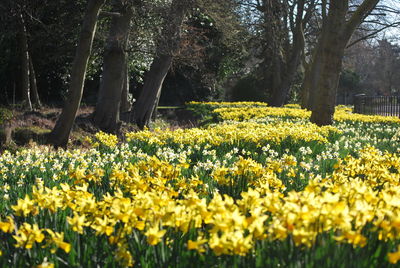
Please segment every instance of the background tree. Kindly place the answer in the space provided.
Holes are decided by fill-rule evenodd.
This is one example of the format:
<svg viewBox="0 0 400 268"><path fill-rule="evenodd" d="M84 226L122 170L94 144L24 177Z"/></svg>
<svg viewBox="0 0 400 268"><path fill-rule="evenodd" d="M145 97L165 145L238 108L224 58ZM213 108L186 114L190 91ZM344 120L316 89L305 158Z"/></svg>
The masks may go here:
<svg viewBox="0 0 400 268"><path fill-rule="evenodd" d="M18 37L20 64L21 89L23 101L23 105L27 110L32 110L32 106L30 94L31 90L30 81L30 67L29 69L30 58L28 44L28 35L25 22L22 11L22 7L17 7L18 10L16 15L17 19L18 29Z"/></svg>
<svg viewBox="0 0 400 268"><path fill-rule="evenodd" d="M143 128L149 124L151 117L160 97L163 82L170 68L174 55L178 53L179 48L182 24L188 11L192 6L192 1L188 0L173 0L167 18L164 20L161 40L158 40L156 54L149 71L146 76L144 85L141 93L133 109L133 117L136 124L141 128Z"/></svg>
<svg viewBox="0 0 400 268"><path fill-rule="evenodd" d="M113 2L113 11L117 13L112 16L109 36L106 45L104 53L104 60L102 77L94 117L94 124L104 131L113 133L117 132L119 124L119 117L121 100L124 84L127 78L127 54L127 45L129 37L130 26L133 13L133 9L132 4L121 0L117 0Z"/></svg>
<svg viewBox="0 0 400 268"><path fill-rule="evenodd" d="M289 7L289 13L288 17L290 28L290 34L292 37L292 41L287 46L286 56L283 60L283 70L280 74L278 73L274 74L274 76L280 77L279 82L271 87L272 95L269 103L273 106L283 106L287 100L293 80L300 65L302 56L305 48L305 41L304 30L308 25L312 14L315 10L316 1L310 1L307 3L303 0L298 1L293 1Z"/></svg>
<svg viewBox="0 0 400 268"><path fill-rule="evenodd" d="M327 16L328 10L327 1L322 1L310 24L311 28L306 36L308 46L306 48L307 52L303 61L305 68L305 73L301 93L301 101L302 107L312 110L317 98L316 92L309 91L318 88L317 83L321 67L319 62L322 58L319 55L317 43L321 40L321 35ZM364 17L362 21L353 33L345 48L345 59L348 58L346 51L353 51L350 53L361 53L360 56L363 57L367 56L368 52L362 56L364 50L351 49L361 44L370 41L373 42L389 29L398 25L399 21L399 8L396 9L397 1L386 0L388 1L380 1L379 5L375 5L373 12L370 12L369 15ZM349 1L350 5L349 11L347 17L348 19L364 1ZM361 76L360 84L363 80ZM344 66L346 70L349 67Z"/></svg>
<svg viewBox="0 0 400 268"><path fill-rule="evenodd" d="M359 78L360 89L356 93L363 93L371 96L380 95L398 95L400 92L400 74L398 71L400 68L400 49L399 45L387 39L378 40L364 40L353 46L347 50L344 59L343 68L355 73Z"/></svg>
<svg viewBox="0 0 400 268"><path fill-rule="evenodd" d="M0 9L4 15L0 17L2 24L14 30L5 34L0 42L6 45L12 45L4 50L6 55L12 58L12 54L19 56L13 61L7 62L2 72L5 75L4 80L9 80L4 84L11 82L13 89L13 103L15 104L16 98L21 100L23 109L32 110L33 106L37 108L40 107L40 99L37 91L36 76L32 58L31 42L31 35L28 26L27 19L29 12L32 8L27 1L22 0L12 1L5 0L0 5ZM13 47L11 39L17 40L17 44ZM5 89L5 98L9 94ZM18 76L10 75L10 73L14 73ZM14 81L9 78L14 76Z"/></svg>
<svg viewBox="0 0 400 268"><path fill-rule="evenodd" d="M321 125L328 125L332 124L335 107L337 90L340 72L342 67L342 60L345 49L352 35L357 28L374 8L380 0L364 0L356 9L350 10L349 0L330 0L329 5L328 13L323 20L323 26L321 32L321 36L317 45L316 54L314 60L317 58L320 60L312 62L319 65L318 75L314 76L315 82L310 84L316 88L309 90L316 95L316 101L312 108L311 122ZM351 11L350 17L347 21L348 13Z"/></svg>
<svg viewBox="0 0 400 268"><path fill-rule="evenodd" d="M376 94L383 95L387 95L398 94L400 91L400 72L397 70L400 70L400 49L399 45L391 44L388 40L384 39L382 40L378 40L378 43L375 47L376 55L372 62L372 68L376 71L372 73L370 82L373 87L377 90Z"/></svg>
<svg viewBox="0 0 400 268"><path fill-rule="evenodd" d="M70 76L70 67L73 60L76 41L79 34L79 24L85 11L85 1L81 0L75 1L61 0L57 1L21 0L14 1L6 0L0 2L0 20L4 28L0 29L0 46L3 52L0 58L1 65L0 82L3 93L0 97L0 102L4 104L15 104L22 101L21 76L21 64L18 56L20 51L17 40L20 40L16 12L18 7L22 14L26 30L29 54L30 95L33 106L37 108L40 101L49 104L60 104L67 89ZM89 68L89 77L93 77L93 70L98 67L92 68L96 63L96 59L91 58Z"/></svg>
<svg viewBox="0 0 400 268"><path fill-rule="evenodd" d="M242 8L237 12L242 16L242 21L253 35L248 45L253 56L253 59L249 58L249 62L252 62L253 67L250 76L250 80L260 81L254 85L257 87L263 87L265 97L269 104L273 106L281 106L287 101L295 79L300 69L304 52L306 45L305 39L307 35L308 27L316 8L317 1L307 1L299 0L289 1L285 0L275 1L266 0L260 1L246 0L242 0L238 2Z"/></svg>
<svg viewBox="0 0 400 268"><path fill-rule="evenodd" d="M230 0L217 1L201 0L196 2L197 8L192 9L183 25L180 48L178 53L174 58L172 66L163 84L163 89L160 99L160 105L182 105L189 101L196 100L200 101L209 100L224 99L226 90L244 70L243 59L247 57L246 45L246 41L249 35L241 24L240 19L237 15L236 11L238 6L235 2Z"/></svg>
<svg viewBox="0 0 400 268"><path fill-rule="evenodd" d="M74 61L72 67L72 72L70 85L67 100L60 116L58 119L54 128L50 134L49 140L55 147L67 145L70 133L82 98L84 81L85 81L86 71L96 28L98 16L101 8L105 2L105 0L89 0L86 13L84 19Z"/></svg>

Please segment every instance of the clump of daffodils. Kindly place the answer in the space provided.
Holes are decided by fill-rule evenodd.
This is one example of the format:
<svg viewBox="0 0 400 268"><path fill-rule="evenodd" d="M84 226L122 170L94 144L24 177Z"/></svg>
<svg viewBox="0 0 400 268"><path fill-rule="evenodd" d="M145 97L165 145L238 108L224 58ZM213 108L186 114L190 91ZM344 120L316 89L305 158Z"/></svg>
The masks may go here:
<svg viewBox="0 0 400 268"><path fill-rule="evenodd" d="M104 132L101 131L97 133L96 132L95 137L96 139L99 144L106 146L110 148L114 148L117 144L118 143L118 139L116 135L104 133Z"/></svg>

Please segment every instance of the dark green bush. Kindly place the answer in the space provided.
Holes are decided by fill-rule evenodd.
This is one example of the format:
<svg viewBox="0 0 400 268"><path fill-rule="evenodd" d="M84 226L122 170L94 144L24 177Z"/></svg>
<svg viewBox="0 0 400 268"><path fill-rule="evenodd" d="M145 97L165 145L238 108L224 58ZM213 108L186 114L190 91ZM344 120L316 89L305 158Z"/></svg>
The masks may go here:
<svg viewBox="0 0 400 268"><path fill-rule="evenodd" d="M238 82L234 87L232 90L231 96L231 100L234 101L267 101L267 98L266 89L263 85L262 81L253 75L249 75L238 81Z"/></svg>

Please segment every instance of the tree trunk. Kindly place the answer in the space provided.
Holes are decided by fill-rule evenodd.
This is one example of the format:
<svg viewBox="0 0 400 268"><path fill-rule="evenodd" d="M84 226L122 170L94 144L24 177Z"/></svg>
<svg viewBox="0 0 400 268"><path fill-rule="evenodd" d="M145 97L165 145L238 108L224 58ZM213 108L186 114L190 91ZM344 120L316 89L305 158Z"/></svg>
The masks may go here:
<svg viewBox="0 0 400 268"><path fill-rule="evenodd" d="M263 12L265 32L265 41L264 62L267 63L267 71L266 76L269 81L269 88L266 89L271 93L269 101L269 105L274 106L279 106L280 88L282 81L284 70L285 47L284 44L285 37L287 33L287 28L283 25L284 10L284 6L281 1L273 0L263 0L262 10Z"/></svg>
<svg viewBox="0 0 400 268"><path fill-rule="evenodd" d="M63 146L61 147L66 147L68 142L69 137L82 97L84 84L88 62L90 55L97 24L98 16L101 8L106 0L89 0L80 35L71 73L71 79L68 94L64 107L60 116L57 121L55 126L49 137L49 142L56 147Z"/></svg>
<svg viewBox="0 0 400 268"><path fill-rule="evenodd" d="M21 72L21 89L23 104L24 108L32 110L32 105L30 97L30 84L29 63L28 40L28 36L24 18L21 11L18 15L19 37L20 54Z"/></svg>
<svg viewBox="0 0 400 268"><path fill-rule="evenodd" d="M269 103L270 106L274 107L278 107L282 105L281 102L283 102L286 96L285 97L282 91L281 93L281 88L283 72L282 67L283 63L282 59L279 55L275 55L273 61L273 63L270 68L271 68L271 85L270 90L272 94Z"/></svg>
<svg viewBox="0 0 400 268"><path fill-rule="evenodd" d="M308 63L304 62L304 69L305 69L303 81L301 89L301 108L305 109L309 109L309 98L310 92L311 76L310 71L311 73L311 67L312 63Z"/></svg>
<svg viewBox="0 0 400 268"><path fill-rule="evenodd" d="M161 95L162 85L171 65L174 55L178 52L180 40L180 33L182 24L186 13L190 6L191 5L181 0L173 0L171 6L168 18L164 21L164 25L161 38L164 38L158 44L155 58L154 59L149 71L146 76L142 92L139 97L138 100L134 106L133 113L133 117L137 125L142 129L149 124L154 110L158 102L157 97Z"/></svg>
<svg viewBox="0 0 400 268"><path fill-rule="evenodd" d="M332 43L324 45L320 56L323 57L323 61L317 85L313 90L313 96L315 96L315 100L310 103L312 106L312 111L311 122L312 122L320 126L327 125L331 125L333 122L333 117L335 109L337 91L340 73L342 66L342 59L346 43L341 42L338 38L336 41L331 39Z"/></svg>
<svg viewBox="0 0 400 268"><path fill-rule="evenodd" d="M130 81L129 77L129 73L128 64L125 64L124 69L124 76L122 90L121 98L120 113L125 113L130 111L132 105L129 98L129 90L130 92L129 85Z"/></svg>
<svg viewBox="0 0 400 268"><path fill-rule="evenodd" d="M322 59L321 50L318 44L311 60L311 61L306 68L305 76L303 82L301 92L302 90L302 107L311 111L315 103L316 99L318 84L320 77L322 65Z"/></svg>
<svg viewBox="0 0 400 268"><path fill-rule="evenodd" d="M312 97L316 97L312 110L311 122L312 122L320 126L325 125L329 125L333 123L333 116L336 103L336 97L340 71L342 66L342 59L347 42L342 38L344 27L346 22L345 18L348 10L348 0L331 1L329 8L329 12L325 26L322 30L321 36L320 45L317 49L316 55L316 59L320 59L321 66L316 67L318 60L313 63L313 72L316 77L312 80L315 84L311 86Z"/></svg>
<svg viewBox="0 0 400 268"><path fill-rule="evenodd" d="M321 66L316 85L313 91L317 92L315 104L313 106L312 111L311 122L320 126L333 124L333 117L335 109L337 89L342 65L342 60L345 48L356 28L373 9L380 0L364 0L362 3L352 15L350 19L346 21L346 17L349 9L349 0L331 0L329 4L329 14L328 14L322 30L322 35L318 52L318 57L321 61Z"/></svg>
<svg viewBox="0 0 400 268"><path fill-rule="evenodd" d="M161 95L161 90L159 90L157 95L156 98L153 112L152 117L153 120L156 120L157 116L158 109L156 108L158 108Z"/></svg>
<svg viewBox="0 0 400 268"><path fill-rule="evenodd" d="M286 3L275 0L273 1L264 1L264 5L268 4L265 9L265 18L268 24L267 29L267 38L271 39L271 46L269 54L274 55L273 61L274 63L271 68L272 74L271 76L272 84L270 89L272 94L269 103L271 106L280 107L284 105L287 100L293 80L296 74L300 64L301 58L305 45L303 29L303 24L307 24L307 18L304 17L305 1L301 0L297 1L297 7L295 20L290 20L290 23L293 36L293 42L291 46L288 40L287 45L282 44L284 39L289 40L289 30L285 21L289 21L287 14L283 11L287 9ZM282 56L282 51L285 51L286 56ZM309 15L306 12L306 17Z"/></svg>
<svg viewBox="0 0 400 268"><path fill-rule="evenodd" d="M30 80L30 87L31 89L33 106L36 108L41 108L41 102L39 97L37 85L36 76L32 59L31 55L29 58Z"/></svg>
<svg viewBox="0 0 400 268"><path fill-rule="evenodd" d="M172 62L172 56L165 55L161 55L156 57L153 62L147 75L145 81L141 94L134 106L134 118L137 125L142 129L149 124L151 118L157 102L157 97L161 91L163 82L167 74L169 69Z"/></svg>
<svg viewBox="0 0 400 268"><path fill-rule="evenodd" d="M302 23L301 20L297 26L296 25L296 30L294 34L294 38L293 45L291 51L291 55L285 65L285 71L279 84L273 93L272 97L271 106L279 107L283 106L286 102L289 94L291 85L298 70L301 60L302 53L304 49L304 36L302 28Z"/></svg>
<svg viewBox="0 0 400 268"><path fill-rule="evenodd" d="M120 124L119 120L121 99L123 88L124 78L126 71L126 53L127 41L129 37L130 24L133 13L131 7L120 7L122 16L115 16L112 18L110 31L105 50L104 62L102 80L100 87L99 95L95 111L94 122L101 130L111 133L115 133L118 131Z"/></svg>

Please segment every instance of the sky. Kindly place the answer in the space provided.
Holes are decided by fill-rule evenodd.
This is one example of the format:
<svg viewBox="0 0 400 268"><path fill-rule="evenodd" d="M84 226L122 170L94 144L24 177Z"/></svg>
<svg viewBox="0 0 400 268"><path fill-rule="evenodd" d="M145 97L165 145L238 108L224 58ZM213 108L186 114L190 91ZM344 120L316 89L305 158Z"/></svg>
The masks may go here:
<svg viewBox="0 0 400 268"><path fill-rule="evenodd" d="M397 14L389 13L388 16L388 20L392 22L400 22L400 0L381 0L379 5L386 5L391 8L397 11L399 13ZM391 28L387 30L383 33L384 37L388 38L389 39L393 39L394 42L399 43L400 43L400 24L399 26Z"/></svg>

